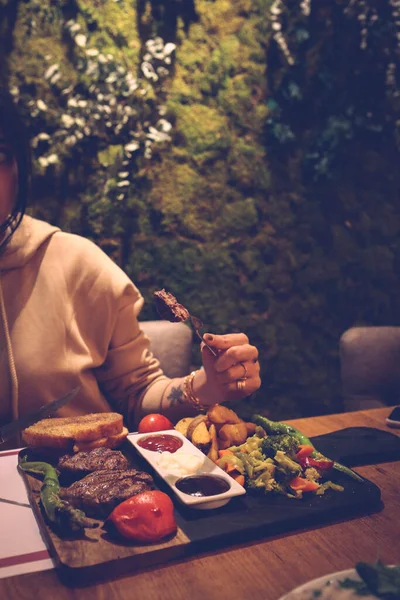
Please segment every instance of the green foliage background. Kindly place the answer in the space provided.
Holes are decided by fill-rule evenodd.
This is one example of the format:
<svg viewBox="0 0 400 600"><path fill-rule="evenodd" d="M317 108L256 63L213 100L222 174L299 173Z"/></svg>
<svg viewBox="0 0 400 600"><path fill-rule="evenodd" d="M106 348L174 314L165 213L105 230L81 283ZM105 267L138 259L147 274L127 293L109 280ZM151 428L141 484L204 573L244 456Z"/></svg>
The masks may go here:
<svg viewBox="0 0 400 600"><path fill-rule="evenodd" d="M147 299L143 319L157 318L152 301L153 290L166 287L214 332L245 331L259 348L263 380L261 392L236 408L244 414L255 409L278 418L341 411L338 345L340 335L353 324L399 324L399 220L398 88L391 64L398 62L396 1L384 10L378 1L354 3L337 0L314 2L256 0L136 1L120 0L34 0L28 1L0 0L1 79L19 90L18 98L26 109L33 137L48 131L55 162L40 163L40 143L36 150L36 172L31 213L96 241L127 271ZM163 115L172 126L169 136L155 142L148 156L143 150L124 157L129 132L85 134L82 143L69 148L55 133L66 106L59 81L53 88L43 74L57 62L64 87L81 99L90 94L91 79L82 67L83 51L64 24L70 21L79 25L86 47L95 48L116 65L139 76L140 87L127 98L135 108L135 135L144 150L154 114ZM177 45L169 74L152 83L142 75L147 40L158 36ZM120 195L121 171L128 171L126 189ZM290 59L283 53L279 33L284 34ZM46 110L38 110L38 100L45 102Z"/></svg>

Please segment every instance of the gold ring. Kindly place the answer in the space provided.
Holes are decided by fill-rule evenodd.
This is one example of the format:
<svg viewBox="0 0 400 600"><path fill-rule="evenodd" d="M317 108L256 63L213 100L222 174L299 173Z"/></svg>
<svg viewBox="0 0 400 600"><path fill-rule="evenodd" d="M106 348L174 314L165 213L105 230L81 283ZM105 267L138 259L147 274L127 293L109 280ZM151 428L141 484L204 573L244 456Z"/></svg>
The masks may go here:
<svg viewBox="0 0 400 600"><path fill-rule="evenodd" d="M242 391L244 390L246 385L244 380L240 379L241 380L237 380L236 385L237 385L237 389L238 391Z"/></svg>
<svg viewBox="0 0 400 600"><path fill-rule="evenodd" d="M247 369L244 363L242 362L238 363L244 368L244 373L242 377L240 378L243 380L247 379Z"/></svg>

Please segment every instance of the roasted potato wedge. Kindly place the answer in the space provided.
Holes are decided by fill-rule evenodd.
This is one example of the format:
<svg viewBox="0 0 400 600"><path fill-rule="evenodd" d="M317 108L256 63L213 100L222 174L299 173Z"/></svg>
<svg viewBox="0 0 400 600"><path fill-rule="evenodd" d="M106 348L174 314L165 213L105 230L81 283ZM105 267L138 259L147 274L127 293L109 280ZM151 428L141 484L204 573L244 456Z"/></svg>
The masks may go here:
<svg viewBox="0 0 400 600"><path fill-rule="evenodd" d="M256 430L256 424L251 422L245 422L245 424L247 431L247 436L249 437L255 434Z"/></svg>
<svg viewBox="0 0 400 600"><path fill-rule="evenodd" d="M187 435L187 431L190 424L194 419L194 417L185 417L176 423L175 428L176 430L186 437L188 437Z"/></svg>
<svg viewBox="0 0 400 600"><path fill-rule="evenodd" d="M207 412L207 416L210 422L216 425L230 424L234 424L242 422L242 421L234 411L224 406L219 404L215 404L209 408Z"/></svg>
<svg viewBox="0 0 400 600"><path fill-rule="evenodd" d="M208 458L214 462L218 460L219 456L218 451L219 450L217 433L215 425L212 423L209 427L209 432L211 439L211 445L207 455Z"/></svg>
<svg viewBox="0 0 400 600"><path fill-rule="evenodd" d="M212 439L209 431L204 421L201 421L195 428L193 431L191 440L193 444L201 450L207 455L211 445Z"/></svg>
<svg viewBox="0 0 400 600"><path fill-rule="evenodd" d="M207 423L208 420L206 415L201 414L193 418L189 424L187 429L186 436L189 440L193 442L192 437L193 437L193 433L197 426L201 423Z"/></svg>
<svg viewBox="0 0 400 600"><path fill-rule="evenodd" d="M222 450L230 446L243 444L246 440L248 436L247 428L245 422L240 422L233 424L227 424L223 425L219 431L219 438L220 442L219 445Z"/></svg>

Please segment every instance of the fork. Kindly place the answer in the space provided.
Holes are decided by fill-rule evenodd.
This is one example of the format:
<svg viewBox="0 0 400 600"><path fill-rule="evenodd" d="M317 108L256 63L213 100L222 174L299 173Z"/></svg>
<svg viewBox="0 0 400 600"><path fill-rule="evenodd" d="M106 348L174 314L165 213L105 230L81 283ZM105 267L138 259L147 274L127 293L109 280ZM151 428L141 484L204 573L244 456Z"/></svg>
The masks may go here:
<svg viewBox="0 0 400 600"><path fill-rule="evenodd" d="M199 330L203 327L203 323L202 322L199 318L189 314L189 317L196 334L216 358L217 354L213 348L205 342L205 341Z"/></svg>

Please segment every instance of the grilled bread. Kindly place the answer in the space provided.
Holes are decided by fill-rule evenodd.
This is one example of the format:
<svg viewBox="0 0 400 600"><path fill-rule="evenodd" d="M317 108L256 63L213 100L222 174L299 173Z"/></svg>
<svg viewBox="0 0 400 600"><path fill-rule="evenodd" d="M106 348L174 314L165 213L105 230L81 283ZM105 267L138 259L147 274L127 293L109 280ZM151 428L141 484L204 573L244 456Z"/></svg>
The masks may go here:
<svg viewBox="0 0 400 600"><path fill-rule="evenodd" d="M24 430L22 435L24 443L31 447L39 448L71 449L74 444L89 443L101 439L118 436L123 433L123 418L121 414L110 412L108 413L93 413L81 416L62 418L51 418L42 420ZM122 440L126 437L125 431Z"/></svg>
<svg viewBox="0 0 400 600"><path fill-rule="evenodd" d="M120 446L128 434L128 430L125 426L121 432L115 435L110 436L106 437L102 437L92 441L76 441L73 447L74 452L88 451L92 450L96 448L105 447L105 448L114 449Z"/></svg>

